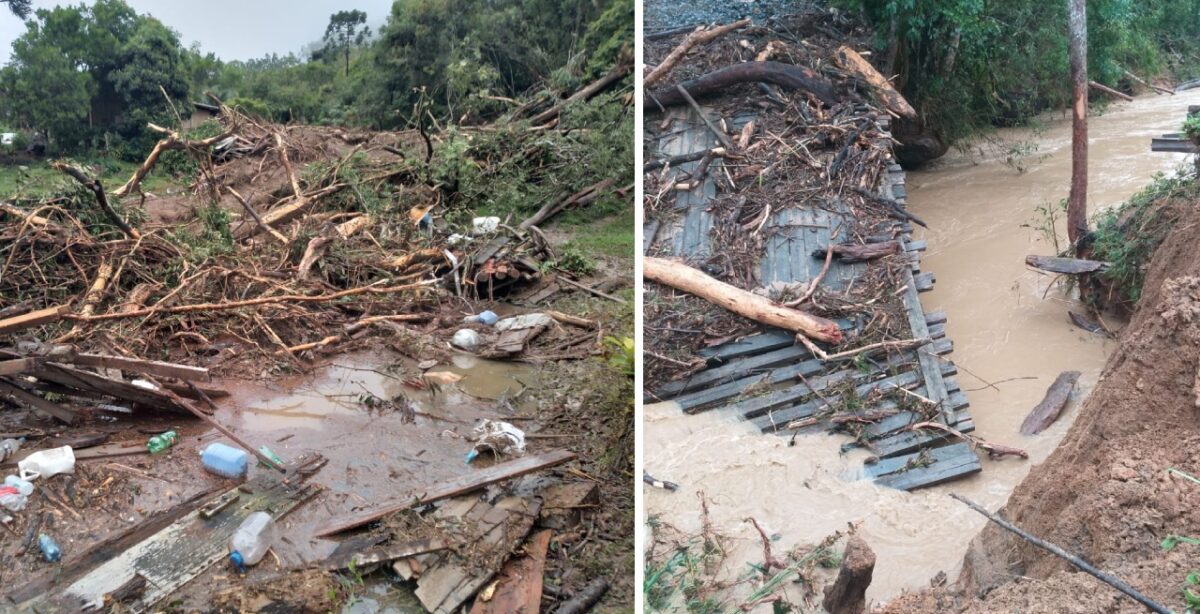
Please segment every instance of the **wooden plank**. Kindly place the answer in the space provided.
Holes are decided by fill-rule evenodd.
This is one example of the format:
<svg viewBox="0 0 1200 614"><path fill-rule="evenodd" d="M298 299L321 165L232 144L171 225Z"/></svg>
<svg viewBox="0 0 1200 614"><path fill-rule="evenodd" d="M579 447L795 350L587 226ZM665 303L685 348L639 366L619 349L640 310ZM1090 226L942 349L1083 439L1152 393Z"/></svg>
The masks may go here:
<svg viewBox="0 0 1200 614"><path fill-rule="evenodd" d="M935 340L945 337L946 331L945 324L930 325L928 329L930 338Z"/></svg>
<svg viewBox="0 0 1200 614"><path fill-rule="evenodd" d="M67 306L59 306L40 310L0 320L0 334L11 334L29 328L57 322L70 311Z"/></svg>
<svg viewBox="0 0 1200 614"><path fill-rule="evenodd" d="M905 471L906 467L912 469L916 467L909 467L909 463L919 460L919 454L910 454L896 457L878 460L874 463L865 465L865 477L874 478ZM933 462L950 459L961 454L972 452L970 445L965 442L961 442L929 450L926 455L926 460Z"/></svg>
<svg viewBox="0 0 1200 614"><path fill-rule="evenodd" d="M812 416L826 402L819 399L801 405L770 411L763 415L753 419L754 425L764 432L780 432L791 421ZM912 387L918 383L919 377L917 373L911 371L861 385L854 389L860 398L876 390L884 390L897 386L907 388Z"/></svg>
<svg viewBox="0 0 1200 614"><path fill-rule="evenodd" d="M0 376L21 374L37 369L43 361L41 358L34 357L32 358L20 358L0 361Z"/></svg>
<svg viewBox="0 0 1200 614"><path fill-rule="evenodd" d="M533 534L525 544L525 555L509 560L500 572L501 577L490 599L486 601L477 596L470 614L539 614L542 594L544 569L551 536L551 530L542 530Z"/></svg>
<svg viewBox="0 0 1200 614"><path fill-rule="evenodd" d="M1190 140L1180 139L1153 138L1151 144L1151 152L1183 153L1194 154L1200 153L1200 147Z"/></svg>
<svg viewBox="0 0 1200 614"><path fill-rule="evenodd" d="M435 614L450 614L458 611L461 606L487 584L498 572L504 557L486 555L511 552L529 533L541 507L538 500L512 496L504 498L486 512L478 524L479 537L471 540L471 555L469 561L452 554L423 572L417 582L418 587L415 593L425 607Z"/></svg>
<svg viewBox="0 0 1200 614"><path fill-rule="evenodd" d="M649 221L644 225L642 238L643 244L643 255L647 255L653 244L661 223L659 220L655 219Z"/></svg>
<svg viewBox="0 0 1200 614"><path fill-rule="evenodd" d="M113 444L103 445L74 450L73 455L77 461L86 460L95 460L134 455L150 454L145 444L127 444L115 443ZM22 459L40 450L23 449L4 461L0 466L14 466Z"/></svg>
<svg viewBox="0 0 1200 614"><path fill-rule="evenodd" d="M914 280L915 286L918 292L926 292L933 289L936 279L932 272L926 272L918 275L914 276Z"/></svg>
<svg viewBox="0 0 1200 614"><path fill-rule="evenodd" d="M811 356L810 352L803 345L793 345L760 355L747 358L698 372L685 379L665 384L653 393L656 398L671 398L685 392L725 382L739 376L743 377Z"/></svg>
<svg viewBox="0 0 1200 614"><path fill-rule="evenodd" d="M1067 371L1060 374L1048 389L1042 401L1030 411L1024 420L1020 428L1021 435L1036 435L1050 426L1058 417L1065 406L1081 374L1079 371Z"/></svg>
<svg viewBox="0 0 1200 614"><path fill-rule="evenodd" d="M982 467L978 457L968 444L960 443L928 451L926 456L937 456L936 460L928 466L911 468L905 471L883 475L875 479L875 484L907 491L930 486L961 478L981 471ZM907 465L908 461L919 462L920 452L903 458L907 459L902 466ZM940 452L943 450L953 450L950 452Z"/></svg>
<svg viewBox="0 0 1200 614"><path fill-rule="evenodd" d="M806 377L823 371L824 365L818 358L780 367L760 375L753 375L692 393L688 393L673 399L686 413L695 413L732 398L740 396L750 385L775 385L795 379L802 375Z"/></svg>
<svg viewBox="0 0 1200 614"><path fill-rule="evenodd" d="M938 344L949 342L947 337L917 350L919 363L928 397L935 404L942 404L942 421L946 422L951 418L949 410L943 402L947 395L937 355L942 355ZM910 271L904 269L901 275L901 282L905 288L903 299L911 331L914 338L926 338L930 336L924 313L913 277ZM908 242L902 239L903 244ZM953 348L951 344L948 350ZM930 356L931 351L935 354Z"/></svg>
<svg viewBox="0 0 1200 614"><path fill-rule="evenodd" d="M104 377L97 374L57 363L47 362L42 368L35 371L34 375L39 379L49 381L81 391L107 395L155 409L173 411L187 411L187 409L179 405L164 392L144 388L125 382Z"/></svg>
<svg viewBox="0 0 1200 614"><path fill-rule="evenodd" d="M939 324L943 324L947 322L947 314L943 311L937 311L935 312L930 312L925 314L925 319L927 326L931 326Z"/></svg>
<svg viewBox="0 0 1200 614"><path fill-rule="evenodd" d="M341 554L335 558L331 558L322 563L322 568L331 571L349 568L351 564L360 569L364 566L379 563L383 563L427 553L443 550L449 547L449 543L445 539L437 538L428 538L409 541L370 548L357 552Z"/></svg>
<svg viewBox="0 0 1200 614"><path fill-rule="evenodd" d="M746 356L757 354L795 345L795 338L793 333L777 329L770 329L766 332L748 336L740 339L707 348L700 349L697 353L711 362L725 362Z"/></svg>
<svg viewBox="0 0 1200 614"><path fill-rule="evenodd" d="M562 464L575 459L575 454L565 450L556 450L545 453L527 456L488 467L412 493L408 496L376 507L329 521L316 529L313 536L322 537L339 533L374 521L394 513L436 501L460 495L502 481Z"/></svg>
<svg viewBox="0 0 1200 614"><path fill-rule="evenodd" d="M115 369L164 377L170 377L187 381L210 382L211 378L209 369L159 361L135 359L117 356L86 353L81 353L76 355L72 362L79 366Z"/></svg>
<svg viewBox="0 0 1200 614"><path fill-rule="evenodd" d="M23 406L43 415L57 419L67 424L74 424L78 417L76 412L31 393L4 380L0 380L0 394L14 403Z"/></svg>

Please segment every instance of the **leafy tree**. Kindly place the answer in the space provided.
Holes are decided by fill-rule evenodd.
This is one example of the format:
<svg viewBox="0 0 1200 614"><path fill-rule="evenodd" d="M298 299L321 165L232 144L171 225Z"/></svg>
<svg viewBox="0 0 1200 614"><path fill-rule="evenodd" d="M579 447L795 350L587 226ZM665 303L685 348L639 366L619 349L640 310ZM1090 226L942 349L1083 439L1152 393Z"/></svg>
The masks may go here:
<svg viewBox="0 0 1200 614"><path fill-rule="evenodd" d="M340 49L345 59L345 73L349 76L350 66L350 53L352 45L362 45L372 33L366 23L367 16L365 12L358 10L342 11L332 14L324 36L325 41L336 49Z"/></svg>
<svg viewBox="0 0 1200 614"><path fill-rule="evenodd" d="M31 6L32 0L0 0L0 4L7 4L12 14L23 20L28 18L31 12Z"/></svg>

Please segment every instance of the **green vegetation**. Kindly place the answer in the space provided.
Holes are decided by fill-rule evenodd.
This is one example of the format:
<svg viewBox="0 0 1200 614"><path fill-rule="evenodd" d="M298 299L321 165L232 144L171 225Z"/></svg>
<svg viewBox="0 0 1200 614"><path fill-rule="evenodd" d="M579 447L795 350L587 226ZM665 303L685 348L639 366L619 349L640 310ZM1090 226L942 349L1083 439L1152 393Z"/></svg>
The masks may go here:
<svg viewBox="0 0 1200 614"><path fill-rule="evenodd" d="M1196 538L1177 535L1169 535L1161 541L1161 546L1164 551L1169 551L1175 548L1178 544L1183 543L1193 545L1200 545L1200 538Z"/></svg>
<svg viewBox="0 0 1200 614"><path fill-rule="evenodd" d="M1192 588L1200 586L1200 571L1193 571L1186 576L1185 580L1185 584L1181 589L1181 593L1184 599L1187 614L1195 614L1200 611L1200 595L1193 591Z"/></svg>
<svg viewBox="0 0 1200 614"><path fill-rule="evenodd" d="M877 51L888 73L900 75L897 84L934 130L951 142L986 131L992 125L1022 122L1041 110L1066 106L1069 95L1066 14L1066 3L1031 0L984 2L977 0L834 0L838 4L861 14L877 33ZM1170 72L1181 80L1200 76L1200 0L1088 0L1088 77L1111 87L1122 84L1128 70L1144 78Z"/></svg>
<svg viewBox="0 0 1200 614"><path fill-rule="evenodd" d="M1200 115L1190 115L1185 121L1182 126L1182 130L1186 136L1194 141L1200 141Z"/></svg>
<svg viewBox="0 0 1200 614"><path fill-rule="evenodd" d="M1177 213L1169 206L1172 200L1179 198L1194 198L1200 194L1194 174L1184 173L1169 177L1159 173L1151 184L1122 204L1100 213L1094 221L1092 255L1094 259L1112 263L1103 276L1114 292L1113 300L1127 302L1132 305L1140 299L1147 266L1152 255L1172 228Z"/></svg>

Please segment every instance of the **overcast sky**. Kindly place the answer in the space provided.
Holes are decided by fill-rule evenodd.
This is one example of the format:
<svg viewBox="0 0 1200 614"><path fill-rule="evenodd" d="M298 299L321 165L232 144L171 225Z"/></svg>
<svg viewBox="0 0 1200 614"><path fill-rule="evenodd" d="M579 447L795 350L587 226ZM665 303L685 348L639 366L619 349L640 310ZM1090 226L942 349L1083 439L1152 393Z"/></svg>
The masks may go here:
<svg viewBox="0 0 1200 614"><path fill-rule="evenodd" d="M303 46L322 37L331 14L341 10L359 9L367 13L369 26L376 32L390 12L392 0L214 0L192 1L164 0L125 0L139 13L152 15L179 33L184 47L198 41L205 52L211 51L224 60L245 60L273 53L299 52ZM24 24L7 10L6 6L0 4L0 65L8 63L12 41L24 32ZM33 0L33 8L49 8L59 5L78 5L80 0ZM87 5L93 0L82 0Z"/></svg>

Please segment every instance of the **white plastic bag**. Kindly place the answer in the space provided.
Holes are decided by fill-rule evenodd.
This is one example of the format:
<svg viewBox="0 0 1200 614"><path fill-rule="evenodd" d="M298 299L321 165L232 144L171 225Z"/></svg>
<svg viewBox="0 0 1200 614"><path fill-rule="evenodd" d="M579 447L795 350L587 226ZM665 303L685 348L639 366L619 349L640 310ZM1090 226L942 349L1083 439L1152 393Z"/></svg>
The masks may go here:
<svg viewBox="0 0 1200 614"><path fill-rule="evenodd" d="M475 427L472 439L476 440L473 448L467 455L468 464L483 451L490 450L498 455L523 454L525 449L525 435L522 430L507 422L484 419Z"/></svg>

